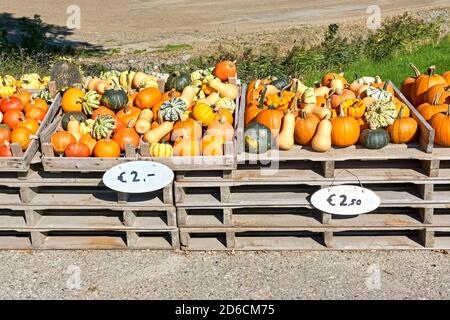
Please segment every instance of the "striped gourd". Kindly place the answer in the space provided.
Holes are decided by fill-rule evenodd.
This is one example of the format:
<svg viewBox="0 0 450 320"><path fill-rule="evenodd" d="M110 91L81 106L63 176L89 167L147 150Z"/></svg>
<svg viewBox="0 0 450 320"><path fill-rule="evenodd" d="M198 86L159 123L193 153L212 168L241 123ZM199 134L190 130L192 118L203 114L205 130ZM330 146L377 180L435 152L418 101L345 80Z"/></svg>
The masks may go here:
<svg viewBox="0 0 450 320"><path fill-rule="evenodd" d="M52 97L50 93L47 89L41 89L32 94L31 98L34 99L38 98L44 100L48 103L49 103L52 101Z"/></svg>
<svg viewBox="0 0 450 320"><path fill-rule="evenodd" d="M367 96L374 98L375 100L379 100L388 101L392 99L392 94L389 92L380 88L369 87L366 91Z"/></svg>
<svg viewBox="0 0 450 320"><path fill-rule="evenodd" d="M113 131L116 127L116 120L110 115L99 115L96 119L94 125L93 124L92 134L93 138L97 139L98 140L100 139L109 137L112 133Z"/></svg>
<svg viewBox="0 0 450 320"><path fill-rule="evenodd" d="M160 115L164 121L177 121L181 119L183 114L186 110L186 102L183 100L179 98L173 98L167 101L166 101L161 105L160 110Z"/></svg>
<svg viewBox="0 0 450 320"><path fill-rule="evenodd" d="M96 92L97 91L91 90L90 89L85 95L83 99L82 105L84 113L88 115L90 115L93 113L93 109L99 108L100 104L101 95Z"/></svg>
<svg viewBox="0 0 450 320"><path fill-rule="evenodd" d="M397 113L396 108L394 102L390 101L382 100L375 100L367 109L364 116L367 121L372 129L386 127L394 122Z"/></svg>
<svg viewBox="0 0 450 320"><path fill-rule="evenodd" d="M235 101L232 99L227 97L223 97L215 104L218 109L226 109L230 111L232 113L234 113L236 106Z"/></svg>
<svg viewBox="0 0 450 320"><path fill-rule="evenodd" d="M162 143L152 143L150 147L150 155L153 157L171 157L173 154L173 148L170 144Z"/></svg>

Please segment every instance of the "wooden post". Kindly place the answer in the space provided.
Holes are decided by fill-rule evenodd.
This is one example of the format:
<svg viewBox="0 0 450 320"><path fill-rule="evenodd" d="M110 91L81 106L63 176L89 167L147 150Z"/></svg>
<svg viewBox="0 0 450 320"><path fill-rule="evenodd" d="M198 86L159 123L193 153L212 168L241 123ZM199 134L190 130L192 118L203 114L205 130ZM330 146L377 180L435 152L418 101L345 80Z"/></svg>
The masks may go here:
<svg viewBox="0 0 450 320"><path fill-rule="evenodd" d="M422 218L422 222L425 224L432 224L433 222L434 208L419 208Z"/></svg>

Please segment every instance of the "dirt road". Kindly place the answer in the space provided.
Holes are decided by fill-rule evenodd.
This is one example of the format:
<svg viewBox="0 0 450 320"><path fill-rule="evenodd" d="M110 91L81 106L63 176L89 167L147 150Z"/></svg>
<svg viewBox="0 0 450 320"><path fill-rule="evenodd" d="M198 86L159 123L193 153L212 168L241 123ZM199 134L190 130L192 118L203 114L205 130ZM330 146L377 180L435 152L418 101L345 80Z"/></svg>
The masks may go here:
<svg viewBox="0 0 450 320"><path fill-rule="evenodd" d="M379 5L382 17L408 10L419 10L429 7L449 7L450 0L400 0L396 1L384 0L379 1L369 0L337 0L333 1L313 0L300 1L296 0L221 0L131 0L127 1L117 0L64 0L60 1L50 0L8 0L0 2L0 12L12 13L13 17L30 16L40 14L46 23L62 26L66 26L69 15L67 11L69 6L76 5L80 8L80 29L67 36L68 39L89 42L107 47L142 48L156 47L169 44L208 42L225 37L249 33L271 32L305 24L320 24L365 18L371 16L367 11L368 6Z"/></svg>

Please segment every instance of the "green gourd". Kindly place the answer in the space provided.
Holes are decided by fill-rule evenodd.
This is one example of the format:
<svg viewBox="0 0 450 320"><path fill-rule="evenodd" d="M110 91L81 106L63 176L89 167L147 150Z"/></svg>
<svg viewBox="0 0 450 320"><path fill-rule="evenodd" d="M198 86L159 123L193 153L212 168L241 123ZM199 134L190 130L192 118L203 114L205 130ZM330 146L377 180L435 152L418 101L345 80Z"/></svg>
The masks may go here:
<svg viewBox="0 0 450 320"><path fill-rule="evenodd" d="M245 150L250 153L255 153L259 154L264 153L271 149L273 144L271 130L265 126L256 122L253 122L247 126L244 132L244 136Z"/></svg>
<svg viewBox="0 0 450 320"><path fill-rule="evenodd" d="M379 128L377 129L366 129L361 133L360 140L360 144L369 149L380 149L384 147L389 144L390 140L389 134L388 133L385 129Z"/></svg>
<svg viewBox="0 0 450 320"><path fill-rule="evenodd" d="M182 92L185 87L191 84L191 76L185 73L180 73L182 72L174 71L169 77L166 82L165 87L165 92L169 91L173 90L173 89L177 91Z"/></svg>
<svg viewBox="0 0 450 320"><path fill-rule="evenodd" d="M186 102L183 100L179 98L173 98L169 100L164 102L161 106L159 111L161 118L165 121L177 121L181 120L183 115L186 110Z"/></svg>
<svg viewBox="0 0 450 320"><path fill-rule="evenodd" d="M61 121L62 128L67 131L67 127L71 117L75 118L80 123L85 121L86 119L87 121L87 115L82 112L68 112L63 115Z"/></svg>

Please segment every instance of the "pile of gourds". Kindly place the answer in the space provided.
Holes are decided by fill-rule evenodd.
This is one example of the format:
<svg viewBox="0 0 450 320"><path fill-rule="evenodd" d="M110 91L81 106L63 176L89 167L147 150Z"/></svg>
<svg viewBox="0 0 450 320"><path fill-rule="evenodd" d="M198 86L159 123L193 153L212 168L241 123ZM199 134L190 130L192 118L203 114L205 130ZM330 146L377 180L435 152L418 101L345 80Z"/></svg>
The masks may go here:
<svg viewBox="0 0 450 320"><path fill-rule="evenodd" d="M411 63L410 65L416 75L407 78L402 82L401 91L405 97L409 99L426 121L428 121L435 131L435 143L444 146L450 146L450 71L446 71L442 75L435 73L435 66L429 67L427 73L423 74Z"/></svg>
<svg viewBox="0 0 450 320"><path fill-rule="evenodd" d="M49 93L46 89L39 90L32 94L29 90L22 89L16 85L15 92L9 95L2 95L0 99L0 157L12 157L11 143L17 143L24 152L29 146L33 139L37 139L36 134L48 111L49 105L51 102L51 97Z"/></svg>
<svg viewBox="0 0 450 320"><path fill-rule="evenodd" d="M141 140L149 144L149 152L152 157L187 156L223 156L225 143L233 139L234 135L233 125L234 121L235 100L240 92L235 84L227 83L229 77L236 77L236 67L232 61L222 61L213 68L198 70L192 73L175 72L166 78L164 92L160 91L157 76L129 70L121 72L110 71L97 78L86 79L82 89L72 88L65 91L62 100L63 115L61 121L61 128L52 135L51 142L55 154L68 157L120 157L129 144L133 148L143 147Z"/></svg>
<svg viewBox="0 0 450 320"><path fill-rule="evenodd" d="M343 74L326 73L319 84L317 81L314 87L308 87L296 79L289 80L283 79L265 79L252 81L249 85L246 94L246 100L244 140L247 152L256 153L263 153L271 149L289 150L296 144L307 146L318 152L327 152L332 146L339 147L346 147L359 143L363 146L370 149L379 149L390 143L408 143L414 140L416 136L418 124L410 115L410 109L395 96L393 88L378 77L363 77L355 79L352 83L348 83Z"/></svg>
<svg viewBox="0 0 450 320"><path fill-rule="evenodd" d="M20 77L20 79L17 79L11 75L0 76L0 98L5 98L14 94L21 89L29 89L34 90L45 89L48 87L48 83L51 77L47 76L41 78L37 73L32 73L30 74L25 74Z"/></svg>

